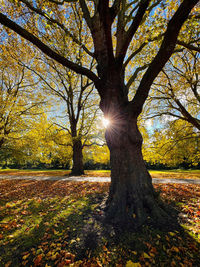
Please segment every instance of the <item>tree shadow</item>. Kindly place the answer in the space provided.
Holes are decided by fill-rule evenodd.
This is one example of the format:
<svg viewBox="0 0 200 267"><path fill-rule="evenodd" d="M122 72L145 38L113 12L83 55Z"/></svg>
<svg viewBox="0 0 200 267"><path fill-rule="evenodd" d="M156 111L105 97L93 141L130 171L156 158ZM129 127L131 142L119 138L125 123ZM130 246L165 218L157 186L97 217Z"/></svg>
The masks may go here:
<svg viewBox="0 0 200 267"><path fill-rule="evenodd" d="M38 198L40 194L30 198L12 201L16 205L9 208L9 215L2 209L2 219L6 216L11 216L13 221L14 216L18 216L15 224L11 224L11 228L0 230L4 238L0 247L0 265L4 266L7 262L11 261L10 266L33 266L37 258L41 255L41 261L37 266L44 266L47 264L51 266L57 266L66 260L71 252L70 261L74 262L80 261L80 266L86 266L86 263L97 267L100 262L102 266L115 266L118 264L125 266L127 262L139 263L143 266L200 266L200 257L199 253L200 245L198 241L194 238L188 230L180 225L175 231L174 226L169 225L166 231L156 228L151 224L145 225L136 230L129 228L123 228L106 223L104 219L104 212L102 203L105 199L107 193L92 193L81 196L68 195L67 198L64 194L60 196L55 189L55 195L44 199ZM180 209L174 215L174 220L180 221L179 217ZM32 183L27 183L27 193L33 185ZM55 182L50 185L56 187L57 183ZM49 182L45 185L50 189ZM35 182L35 187L41 183ZM190 194L188 199L193 198ZM174 205L174 201L170 204ZM75 258L71 256L75 254Z"/></svg>

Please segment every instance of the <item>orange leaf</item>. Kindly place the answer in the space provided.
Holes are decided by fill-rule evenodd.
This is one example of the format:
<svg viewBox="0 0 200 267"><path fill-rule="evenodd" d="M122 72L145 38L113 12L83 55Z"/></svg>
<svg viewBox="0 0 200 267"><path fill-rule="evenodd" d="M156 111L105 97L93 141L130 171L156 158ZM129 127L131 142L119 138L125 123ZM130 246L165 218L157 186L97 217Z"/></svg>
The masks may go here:
<svg viewBox="0 0 200 267"><path fill-rule="evenodd" d="M5 267L9 267L11 265L12 261L10 261L6 263L5 266Z"/></svg>
<svg viewBox="0 0 200 267"><path fill-rule="evenodd" d="M43 255L41 254L37 256L34 261L34 266L39 266L41 263Z"/></svg>

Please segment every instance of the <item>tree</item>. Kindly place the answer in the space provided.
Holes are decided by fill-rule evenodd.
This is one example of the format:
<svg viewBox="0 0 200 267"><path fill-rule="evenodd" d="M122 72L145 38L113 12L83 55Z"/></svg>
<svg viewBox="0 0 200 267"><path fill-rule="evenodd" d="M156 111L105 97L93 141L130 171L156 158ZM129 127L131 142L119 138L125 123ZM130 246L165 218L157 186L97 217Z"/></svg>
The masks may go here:
<svg viewBox="0 0 200 267"><path fill-rule="evenodd" d="M160 74L156 81L153 85L152 92L149 97L150 103L154 108L154 110L151 109L151 114L147 115L148 118L154 118L158 117L162 120L163 116L173 117L174 119L187 121L189 123L199 131L200 131L200 96L199 89L200 81L199 77L200 73L199 64L199 56L198 52L184 50L183 52L173 56L172 58Z"/></svg>
<svg viewBox="0 0 200 267"><path fill-rule="evenodd" d="M52 122L45 113L41 113L36 119L30 119L28 125L25 126L22 132L21 131L15 132L15 136L11 136L15 138L9 138L0 151L0 164L3 166L30 168L36 168L40 167L47 168L69 168L70 162L71 162L72 152L70 147L67 148L63 146L57 145L54 141L55 137L58 142L63 142L65 143L70 142L70 136L62 133L58 127L52 124Z"/></svg>
<svg viewBox="0 0 200 267"><path fill-rule="evenodd" d="M54 61L47 59L43 59L39 63L35 62L36 67L32 70L41 80L40 84L43 88L45 92L49 93L57 99L61 111L59 112L57 117L54 117L54 122L66 135L70 135L72 139L65 143L56 139L54 139L57 145L65 146L67 150L68 145L72 148L73 165L71 175L80 175L84 174L83 157L83 150L85 146L92 145L89 141L91 138L91 132L95 130L95 122L97 111L97 102L98 98L93 89L93 83L81 75L79 76L68 68L62 67ZM79 62L81 58L81 53L79 53ZM30 69L28 66L25 67Z"/></svg>
<svg viewBox="0 0 200 267"><path fill-rule="evenodd" d="M68 68L62 66L51 59L44 57L38 55L34 62L34 67L30 67L30 66L21 61L20 62L23 66L32 71L40 80L40 84L43 88L45 93L53 95L55 100L55 95L58 102L56 105L60 106L59 116L54 119L54 123L62 129L62 131L71 136L71 141L67 143L60 142L60 145L66 147L71 146L73 151L72 158L73 156L72 175L80 175L84 174L83 157L83 151L84 147L93 145L89 138L92 139L91 132L95 132L95 121L97 113L97 103L99 102L99 98L94 89L93 83L86 77L78 75ZM45 29L48 30L48 34L54 36L54 43L59 43L61 53L73 58L74 56L74 62L81 65L89 59L84 54L81 47L74 47L73 43L67 42L65 36L65 34L57 29L51 29L48 24L45 24ZM73 7L70 21L75 24L76 32L76 37L80 43L87 43L89 38L84 29L82 19L77 20L75 16L81 16L75 8ZM89 69L94 68L94 60L89 64ZM58 144L58 139L54 141Z"/></svg>
<svg viewBox="0 0 200 267"><path fill-rule="evenodd" d="M57 126L53 125L51 119L49 119L45 113L36 120L32 122L29 128L24 135L21 144L21 148L17 148L24 154L21 158L27 166L31 166L36 167L40 165L46 167L53 167L54 165L63 166L64 168L68 167L71 160L72 154L72 149L69 147L61 146L54 142L56 137L57 143L61 142L66 143L70 142L70 135L63 134ZM19 160L16 157L15 161Z"/></svg>
<svg viewBox="0 0 200 267"><path fill-rule="evenodd" d="M0 49L1 49L0 65L0 75L1 79L0 90L0 149L2 149L4 145L15 139L18 140L22 134L27 128L30 123L32 117L36 117L44 111L42 109L45 103L45 102L41 93L37 91L36 87L38 86L38 80L34 79L30 72L23 67L19 65L16 61L11 58L10 53L10 49L9 45L2 45Z"/></svg>
<svg viewBox="0 0 200 267"><path fill-rule="evenodd" d="M0 23L13 30L36 46L47 55L63 65L82 75L84 75L93 81L101 99L100 107L106 117L110 119L111 125L107 129L105 136L110 152L111 174L111 184L106 213L107 219L115 223L125 224L129 222L136 227L144 223L149 216L157 223L164 224L169 220L168 216L156 200L156 195L153 188L151 178L145 166L141 151L142 137L137 126L137 119L147 98L151 85L174 51L179 33L183 24L198 0L183 0L179 5L179 1L164 2L164 13L160 12L154 19L155 10L162 10L162 1L141 0L132 2L119 0L110 1L106 0L92 1L87 4L85 0L73 1L60 1L50 0L43 3L39 1L32 3L26 0L20 0L19 5L25 16L21 18L21 26L9 18L7 14L0 14ZM89 51L87 45L83 45L83 50L97 61L97 73L90 70L85 66L78 65L61 54L57 46L53 47L44 37L38 17L59 28L72 38L75 44L80 45L73 32L65 23L70 15L70 5L77 5L83 14L85 25L89 28L94 48L94 52ZM134 97L129 101L128 96L128 88L125 83L125 72L128 61L134 60L134 52L129 50L130 44L142 27L149 29L156 22L156 18L163 18L167 16L167 29L162 33L163 37L155 55L151 60L135 91ZM27 17L31 17L31 22L35 22L32 31L27 29L23 22ZM61 11L65 16L64 21L60 21L57 15ZM145 35L148 44L148 31L141 33L142 39Z"/></svg>
<svg viewBox="0 0 200 267"><path fill-rule="evenodd" d="M200 157L200 150L199 137L200 137L199 133L195 131L193 126L189 123L185 121L181 120L168 120L166 123L162 122L162 128L159 128L152 133L149 137L148 141L146 140L146 145L143 149L143 154L146 161L152 165L171 167L175 168L180 167L187 168L191 167L198 166Z"/></svg>

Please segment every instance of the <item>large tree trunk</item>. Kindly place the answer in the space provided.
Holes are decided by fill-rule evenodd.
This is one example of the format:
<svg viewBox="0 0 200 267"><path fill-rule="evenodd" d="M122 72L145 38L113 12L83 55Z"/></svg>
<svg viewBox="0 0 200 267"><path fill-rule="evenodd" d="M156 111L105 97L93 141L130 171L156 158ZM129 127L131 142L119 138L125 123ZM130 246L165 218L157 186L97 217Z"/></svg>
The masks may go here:
<svg viewBox="0 0 200 267"><path fill-rule="evenodd" d="M169 217L160 206L157 200L157 195L154 190L151 177L146 168L141 151L142 145L142 137L137 126L137 119L127 113L125 115L119 116L119 120L115 115L116 120L111 122L111 126L106 130L106 140L110 150L111 172L111 183L109 196L107 201L106 214L107 220L116 224L125 225L131 224L130 225L136 228L143 224L146 221L151 218L154 223L164 224L168 221Z"/></svg>
<svg viewBox="0 0 200 267"><path fill-rule="evenodd" d="M73 142L73 165L71 173L72 175L76 175L76 176L84 174L83 159L82 147L82 143L81 140L74 139Z"/></svg>

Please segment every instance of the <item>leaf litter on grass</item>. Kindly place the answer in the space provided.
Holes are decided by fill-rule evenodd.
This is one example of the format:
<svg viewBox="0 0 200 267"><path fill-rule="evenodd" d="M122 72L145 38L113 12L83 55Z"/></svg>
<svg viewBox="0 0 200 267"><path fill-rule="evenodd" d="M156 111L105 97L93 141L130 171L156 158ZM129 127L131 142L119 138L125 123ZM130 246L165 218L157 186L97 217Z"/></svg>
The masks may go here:
<svg viewBox="0 0 200 267"><path fill-rule="evenodd" d="M167 185L160 184L155 186L161 193L161 198L175 206L180 215L180 222L186 230L164 232L145 226L137 232L125 231L121 232L110 226L104 226L98 218L102 216L103 212L100 205L104 196L108 193L109 183L47 181L10 180L0 180L0 266L59 266L119 266L196 266L200 265L199 249L200 235L200 221L199 202L200 186L171 184Z"/></svg>

